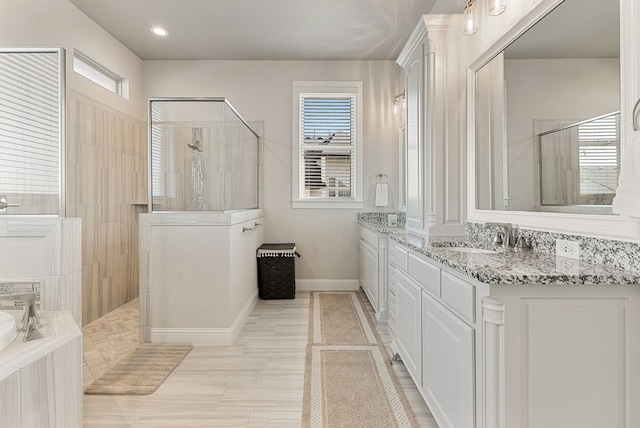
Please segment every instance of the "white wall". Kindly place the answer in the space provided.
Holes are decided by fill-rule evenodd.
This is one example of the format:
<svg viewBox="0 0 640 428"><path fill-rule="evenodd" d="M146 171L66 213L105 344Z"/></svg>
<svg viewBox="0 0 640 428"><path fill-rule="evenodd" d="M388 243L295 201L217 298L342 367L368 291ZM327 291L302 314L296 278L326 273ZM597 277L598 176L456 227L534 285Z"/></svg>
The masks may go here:
<svg viewBox="0 0 640 428"><path fill-rule="evenodd" d="M66 49L67 89L74 89L123 112L138 118L144 118L146 106L141 96L141 81L142 61L130 51L67 0L0 0L0 46L6 47L19 46L57 47L62 46ZM110 92L73 72L72 61L74 48L79 50L106 67L129 79L130 92L128 100Z"/></svg>
<svg viewBox="0 0 640 428"><path fill-rule="evenodd" d="M364 175L366 210L376 210L373 206L374 178L379 171L391 177L391 198L388 210L397 209L398 143L398 128L402 119L392 113L393 96L401 92L403 80L400 68L392 61L145 61L143 67L143 97L184 96L200 97L213 96L225 96L247 121L264 121L264 192L263 198L265 218L264 242L295 242L302 257L296 261L296 278L304 279L358 280L358 232L356 214L359 210L291 209L292 91L292 80L362 80L364 84Z"/></svg>

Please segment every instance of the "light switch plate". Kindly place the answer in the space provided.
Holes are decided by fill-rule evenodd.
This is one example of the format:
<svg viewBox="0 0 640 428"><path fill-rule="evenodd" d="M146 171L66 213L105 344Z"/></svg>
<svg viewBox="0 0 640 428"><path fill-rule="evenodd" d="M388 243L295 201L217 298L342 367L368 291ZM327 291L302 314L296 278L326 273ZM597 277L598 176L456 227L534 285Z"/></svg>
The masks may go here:
<svg viewBox="0 0 640 428"><path fill-rule="evenodd" d="M573 241L560 239L556 239L556 256L560 256L575 259L579 259L580 245L578 241Z"/></svg>

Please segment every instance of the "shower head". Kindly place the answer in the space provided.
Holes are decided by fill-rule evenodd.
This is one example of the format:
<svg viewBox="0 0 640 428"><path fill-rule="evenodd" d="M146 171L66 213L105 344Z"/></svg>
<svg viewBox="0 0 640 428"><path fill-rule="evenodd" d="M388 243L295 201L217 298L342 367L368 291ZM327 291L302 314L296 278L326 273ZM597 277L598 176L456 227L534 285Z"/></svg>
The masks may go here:
<svg viewBox="0 0 640 428"><path fill-rule="evenodd" d="M196 141L192 142L187 144L187 145L190 149L195 150L199 152L202 152L202 148L200 142L201 141Z"/></svg>

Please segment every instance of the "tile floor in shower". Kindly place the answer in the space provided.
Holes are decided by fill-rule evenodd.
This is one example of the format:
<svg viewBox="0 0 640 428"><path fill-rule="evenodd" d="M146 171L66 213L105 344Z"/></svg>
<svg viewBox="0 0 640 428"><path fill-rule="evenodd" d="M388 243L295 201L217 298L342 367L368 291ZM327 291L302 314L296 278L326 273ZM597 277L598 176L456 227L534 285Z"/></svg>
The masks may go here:
<svg viewBox="0 0 640 428"><path fill-rule="evenodd" d="M234 345L227 347L195 347L172 374L155 393L145 396L112 396L84 395L84 428L147 427L240 427L273 428L300 427L306 346L307 340L310 292L298 291L294 300L259 300ZM84 382L85 388L120 359L133 351L138 343L138 303L136 299L84 327ZM409 376L403 364L398 362L393 367L421 427L434 428L438 426ZM383 342L388 339L382 334Z"/></svg>

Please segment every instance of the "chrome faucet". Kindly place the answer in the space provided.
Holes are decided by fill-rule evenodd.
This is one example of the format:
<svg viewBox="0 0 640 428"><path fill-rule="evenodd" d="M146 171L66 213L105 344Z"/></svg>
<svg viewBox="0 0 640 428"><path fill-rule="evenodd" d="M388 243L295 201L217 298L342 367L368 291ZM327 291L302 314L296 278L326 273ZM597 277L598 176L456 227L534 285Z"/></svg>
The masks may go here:
<svg viewBox="0 0 640 428"><path fill-rule="evenodd" d="M496 235L493 242L497 245L502 245L506 250L511 244L511 239L512 223L496 223L488 222L483 225L483 228L495 227L499 227L505 230L503 235L499 231Z"/></svg>
<svg viewBox="0 0 640 428"><path fill-rule="evenodd" d="M34 292L25 292L23 293L17 293L0 295L0 301L5 300L23 302L25 307L22 323L22 329L24 333L23 341L29 341L39 339L43 337L40 328L40 322L36 310L36 296Z"/></svg>

